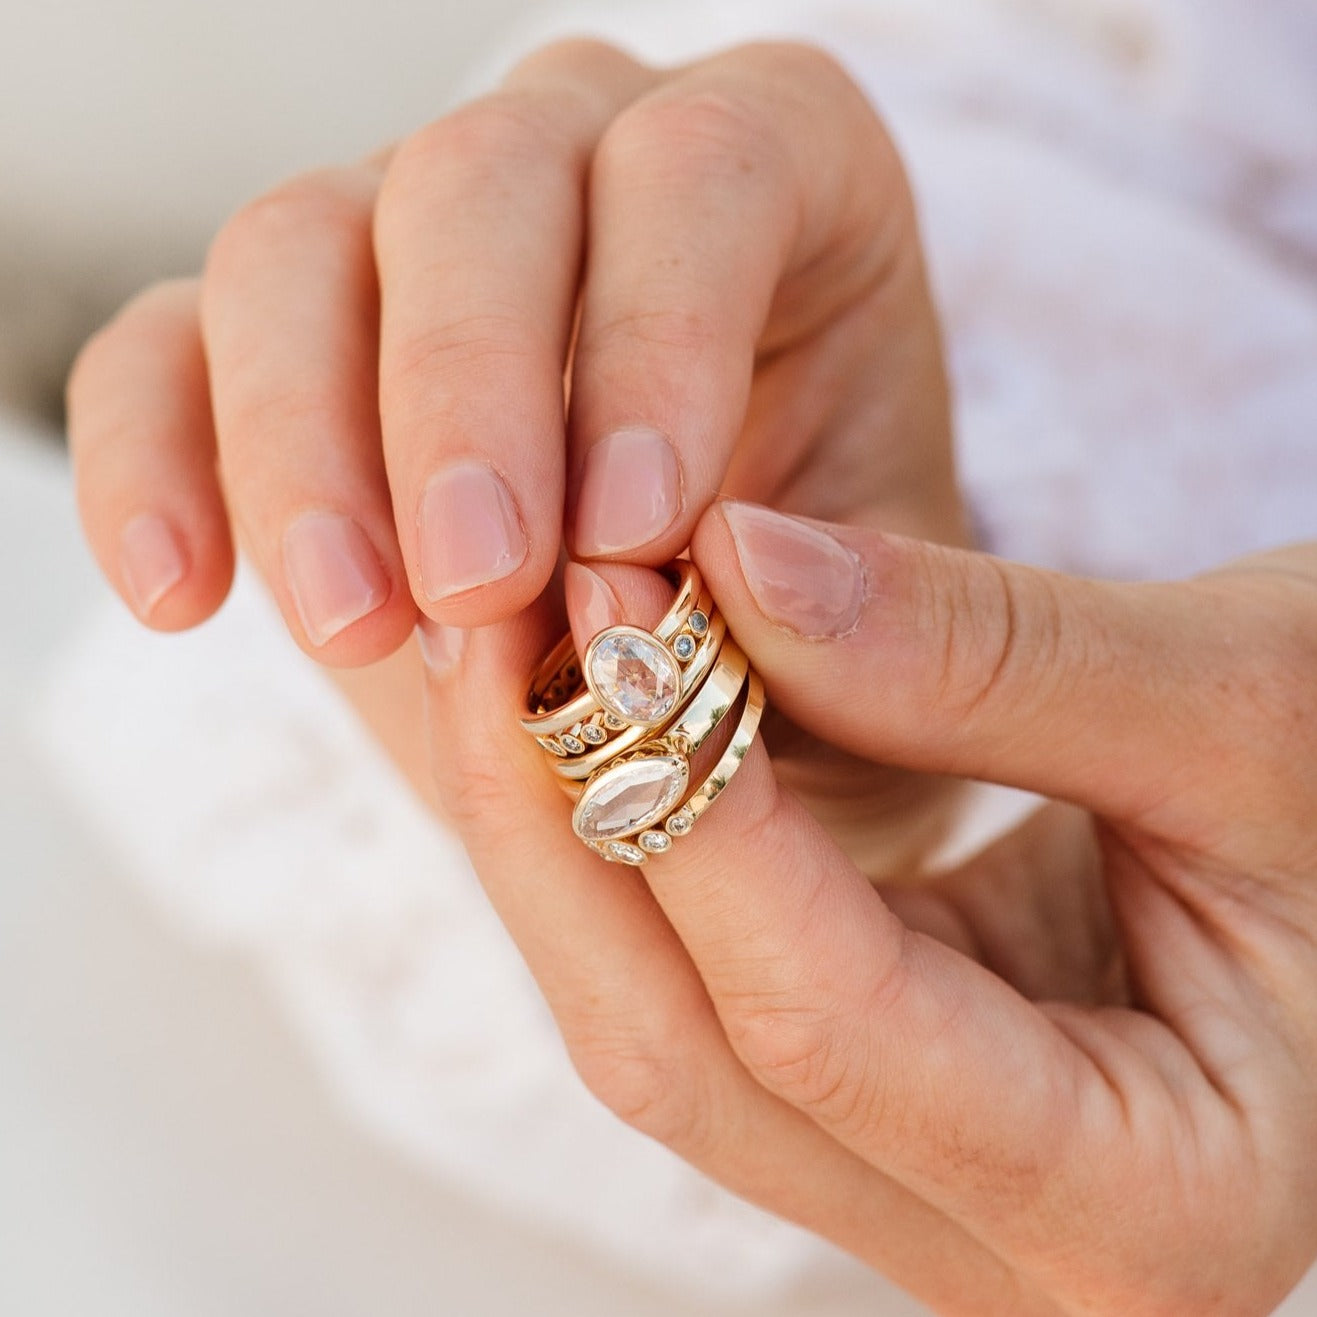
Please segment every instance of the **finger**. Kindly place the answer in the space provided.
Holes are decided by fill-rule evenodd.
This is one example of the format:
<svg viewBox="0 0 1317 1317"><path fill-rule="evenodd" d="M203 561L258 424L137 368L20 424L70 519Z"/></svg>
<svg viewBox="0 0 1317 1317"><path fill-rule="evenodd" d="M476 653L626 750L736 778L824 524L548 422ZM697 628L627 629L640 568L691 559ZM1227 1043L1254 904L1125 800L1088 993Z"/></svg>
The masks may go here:
<svg viewBox="0 0 1317 1317"><path fill-rule="evenodd" d="M493 904L517 943L556 1017L575 1065L596 1096L630 1124L661 1141L732 1190L840 1243L935 1305L948 1304L967 1282L1007 1311L1019 1292L1005 1267L957 1227L838 1145L800 1113L755 1085L732 1053L697 974L639 875L608 865L582 847L570 831L568 806L535 744L516 722L528 674L555 635L541 607L505 623L465 633L423 623L429 666L429 716L439 797L461 833ZM628 584L615 578L612 587L629 594Z"/></svg>
<svg viewBox="0 0 1317 1317"><path fill-rule="evenodd" d="M1198 587L1127 585L1081 580L878 532L808 522L747 504L726 503L709 512L697 531L693 552L732 629L758 666L778 707L811 731L856 753L913 769L995 781L1074 801L1109 816L1180 834L1201 828L1202 802L1223 789L1218 763L1231 761L1229 814L1270 816L1283 785L1273 755L1274 735L1258 736L1259 691L1265 697L1275 656L1262 644L1252 653L1222 621L1222 606ZM1240 719L1219 718L1223 689L1238 694Z"/></svg>
<svg viewBox="0 0 1317 1317"><path fill-rule="evenodd" d="M196 281L179 281L155 286L132 301L81 350L68 384L69 438L80 513L90 546L104 574L141 621L167 632L195 625L213 613L228 591L233 571L233 551L215 466L215 446L205 362L200 339Z"/></svg>
<svg viewBox="0 0 1317 1317"><path fill-rule="evenodd" d="M564 373L576 299L585 173L596 140L617 110L658 76L617 51L594 42L571 42L542 52L518 68L502 90L449 115L400 145L391 158L376 217L375 239L382 289L380 413L397 520L415 599L428 614L450 623L478 625L512 614L540 594L558 559L562 525Z"/></svg>
<svg viewBox="0 0 1317 1317"><path fill-rule="evenodd" d="M921 342L934 322L922 281L910 196L895 152L864 97L828 57L798 45L750 46L703 62L644 96L619 115L599 144L590 175L590 227L579 336L573 360L570 436L573 479L572 548L579 557L616 556L658 565L684 549L700 513L721 486L744 425L755 359L783 353L856 304L880 299L885 286L900 284L901 312L885 311ZM788 481L813 431L796 425L797 432L755 451L756 463L776 482ZM795 392L813 402L839 393L835 376L826 389L792 371Z"/></svg>
<svg viewBox="0 0 1317 1317"><path fill-rule="evenodd" d="M240 211L216 238L207 261L201 306L221 460L232 513L293 634L308 652L331 665L356 665L380 659L408 639L416 618L395 533L379 432L376 377L378 300L371 247L371 216L379 175L366 167L327 171L293 181Z"/></svg>
<svg viewBox="0 0 1317 1317"><path fill-rule="evenodd" d="M643 868L650 886L704 980L734 1050L755 1077L848 1146L984 1238L985 1222L1024 1190L1032 1168L1063 1165L1079 1097L1089 1077L1079 1053L1038 1011L989 971L934 939L906 929L804 808L777 787L761 743L756 742L733 781L691 837Z"/></svg>

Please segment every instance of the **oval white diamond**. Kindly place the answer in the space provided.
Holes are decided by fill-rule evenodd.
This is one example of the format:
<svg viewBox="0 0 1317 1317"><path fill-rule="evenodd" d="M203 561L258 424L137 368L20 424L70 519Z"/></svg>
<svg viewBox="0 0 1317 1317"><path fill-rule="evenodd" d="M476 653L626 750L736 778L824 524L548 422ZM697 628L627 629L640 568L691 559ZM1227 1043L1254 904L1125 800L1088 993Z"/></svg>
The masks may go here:
<svg viewBox="0 0 1317 1317"><path fill-rule="evenodd" d="M689 766L684 757L673 755L654 755L631 760L608 768L590 781L577 801L573 814L573 829L585 842L602 842L625 836L649 827L670 810L684 793L689 778Z"/></svg>
<svg viewBox="0 0 1317 1317"><path fill-rule="evenodd" d="M577 737L568 733L564 733L559 738L562 745L566 750L573 754L579 754L583 752L585 748L584 742Z"/></svg>
<svg viewBox="0 0 1317 1317"><path fill-rule="evenodd" d="M641 848L648 852L655 853L660 853L670 848L672 839L664 832L653 830L648 830L641 833L637 840Z"/></svg>
<svg viewBox="0 0 1317 1317"><path fill-rule="evenodd" d="M680 668L670 651L650 634L634 627L615 627L603 632L592 641L587 654L586 679L590 690L605 709L633 724L652 726L662 722L674 708L681 692Z"/></svg>
<svg viewBox="0 0 1317 1317"><path fill-rule="evenodd" d="M587 723L581 727L580 734L582 739L593 746L601 744L608 738L605 730L596 723Z"/></svg>

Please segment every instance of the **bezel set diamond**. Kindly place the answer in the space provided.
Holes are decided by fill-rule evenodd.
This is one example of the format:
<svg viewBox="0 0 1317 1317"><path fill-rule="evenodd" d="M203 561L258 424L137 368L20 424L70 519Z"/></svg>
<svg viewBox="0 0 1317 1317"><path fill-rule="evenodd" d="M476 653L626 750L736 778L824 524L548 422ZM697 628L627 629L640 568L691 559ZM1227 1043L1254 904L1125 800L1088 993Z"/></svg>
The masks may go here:
<svg viewBox="0 0 1317 1317"><path fill-rule="evenodd" d="M674 840L686 835L738 767L754 735L762 706L762 689L743 652L730 639L692 563L680 561L671 567L677 582L677 599L652 632L624 624L606 628L591 639L582 659L577 659L568 634L545 659L532 683L523 724L550 758L563 788L575 799L572 827L581 841L609 861L637 866L670 849ZM743 709L731 739L716 767L699 782L691 784L690 758L734 707Z"/></svg>

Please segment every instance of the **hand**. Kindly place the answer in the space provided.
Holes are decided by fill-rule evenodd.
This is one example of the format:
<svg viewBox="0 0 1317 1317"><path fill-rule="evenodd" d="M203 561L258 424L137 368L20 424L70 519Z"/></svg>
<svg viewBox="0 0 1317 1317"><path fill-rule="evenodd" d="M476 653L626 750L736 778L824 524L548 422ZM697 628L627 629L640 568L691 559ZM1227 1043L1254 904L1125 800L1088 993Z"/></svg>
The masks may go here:
<svg viewBox="0 0 1317 1317"><path fill-rule="evenodd" d="M1125 586L1075 580L964 552L725 502L701 519L693 551L735 634L765 677L770 697L802 727L862 757L1023 787L1060 800L955 874L887 901L776 779L760 743L697 830L639 871L605 865L571 836L567 805L515 715L527 673L554 634L547 606L478 632L429 627L431 722L439 784L492 898L548 997L581 1076L609 1107L739 1193L842 1244L945 1313L1180 1315L1269 1313L1317 1251L1317 544L1256 558L1182 584Z"/></svg>
<svg viewBox="0 0 1317 1317"><path fill-rule="evenodd" d="M829 58L800 45L749 45L676 70L656 71L596 42L569 42L540 51L514 69L502 87L365 163L297 178L238 212L214 241L203 277L148 289L85 348L69 385L70 428L83 524L104 573L144 622L165 631L195 625L216 610L230 583L235 533L268 583L296 641L329 666L373 665L339 678L421 790L426 788L415 662L379 663L409 640L419 612L450 625L477 626L512 616L545 590L565 536L576 557L658 564L685 548L699 516L719 489L805 513L963 543L964 533L952 466L947 391L908 187L889 138L861 94ZM810 783L846 784L813 800L840 834L853 834L873 873L896 869L937 836L948 788L855 763L779 724L769 732ZM871 818L886 800L890 824L879 839Z"/></svg>

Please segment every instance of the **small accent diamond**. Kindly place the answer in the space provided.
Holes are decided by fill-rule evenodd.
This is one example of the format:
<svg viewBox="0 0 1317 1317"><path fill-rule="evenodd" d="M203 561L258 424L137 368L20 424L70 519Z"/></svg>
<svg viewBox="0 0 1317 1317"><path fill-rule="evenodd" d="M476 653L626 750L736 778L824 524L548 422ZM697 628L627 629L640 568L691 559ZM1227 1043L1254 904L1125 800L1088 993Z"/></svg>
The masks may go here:
<svg viewBox="0 0 1317 1317"><path fill-rule="evenodd" d="M626 720L611 712L605 712L603 719L605 727L611 730L621 730L625 728L629 725Z"/></svg>
<svg viewBox="0 0 1317 1317"><path fill-rule="evenodd" d="M684 662L692 658L696 651L696 642L693 636L684 633L677 636L673 643L673 651L679 660Z"/></svg>
<svg viewBox="0 0 1317 1317"><path fill-rule="evenodd" d="M670 848L671 844L671 839L666 833L655 830L648 830L640 834L638 841L641 848L650 853L660 853Z"/></svg>
<svg viewBox="0 0 1317 1317"><path fill-rule="evenodd" d="M607 734L603 728L595 723L588 723L581 726L580 733L581 739L592 745L602 744L607 738Z"/></svg>
<svg viewBox="0 0 1317 1317"><path fill-rule="evenodd" d="M688 628L696 637L701 637L707 632L709 625L709 618L704 612L697 610L692 612L687 621Z"/></svg>
<svg viewBox="0 0 1317 1317"><path fill-rule="evenodd" d="M536 737L537 741L543 749L557 757L563 758L567 757L567 752L561 744L553 738L549 737Z"/></svg>
<svg viewBox="0 0 1317 1317"><path fill-rule="evenodd" d="M632 865L642 865L646 859L646 853L635 846L625 842L614 841L609 843L605 849L609 857L617 861Z"/></svg>
<svg viewBox="0 0 1317 1317"><path fill-rule="evenodd" d="M581 754L585 749L585 745L583 741L577 737L568 733L563 733L560 738L562 746L571 754Z"/></svg>
<svg viewBox="0 0 1317 1317"><path fill-rule="evenodd" d="M685 835L690 831L694 823L694 817L690 810L684 807L667 819L665 826L666 830L671 836L678 837Z"/></svg>

